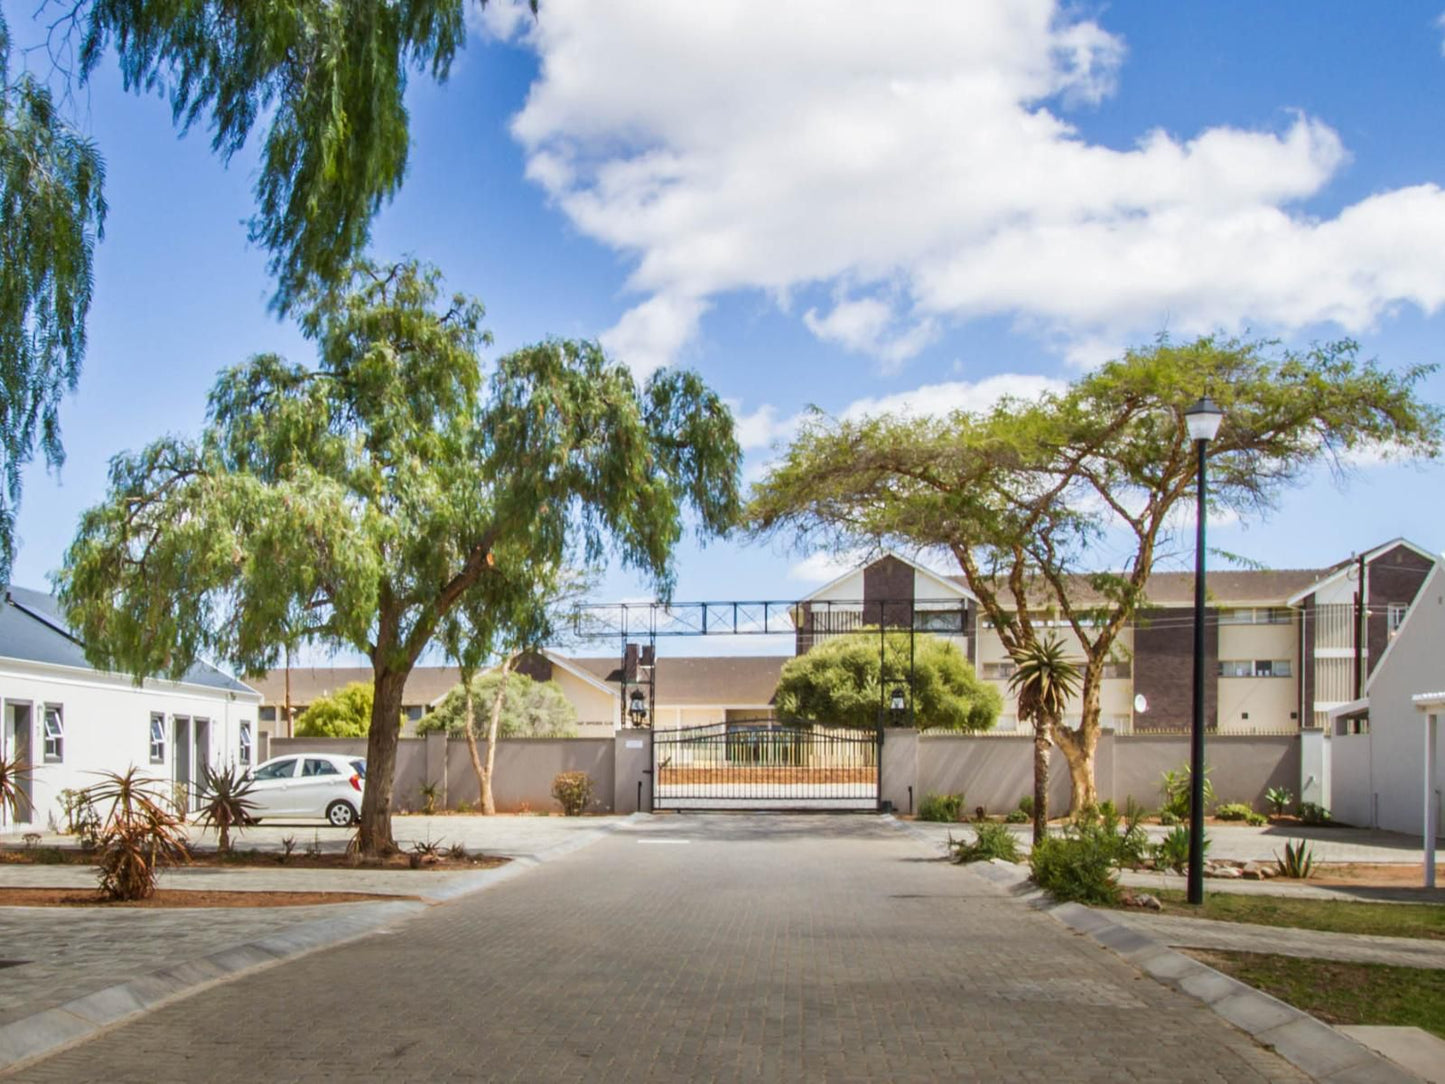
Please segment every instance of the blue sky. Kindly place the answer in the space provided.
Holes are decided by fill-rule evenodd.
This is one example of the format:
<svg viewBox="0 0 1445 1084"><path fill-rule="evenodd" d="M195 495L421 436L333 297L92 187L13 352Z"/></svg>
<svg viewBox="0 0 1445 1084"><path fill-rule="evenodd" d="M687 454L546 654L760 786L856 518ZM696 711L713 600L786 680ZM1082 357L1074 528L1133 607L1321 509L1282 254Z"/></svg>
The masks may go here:
<svg viewBox="0 0 1445 1084"><path fill-rule="evenodd" d="M413 254L440 265L452 286L482 297L500 351L547 335L596 336L640 372L670 360L696 367L737 408L754 477L799 410L942 409L1068 380L1125 345L1215 328L1277 335L1293 345L1349 334L1390 367L1438 360L1445 323L1445 157L1438 125L1445 84L1441 3L1122 3L1060 7L1041 0L956 5L860 3L843 19L839 3L672 5L544 0L540 25L503 2L473 20L474 36L445 87L415 77L409 97L414 139L406 185L375 225L376 255ZM245 243L253 159L244 154L223 168L200 130L178 139L163 100L124 94L109 63L75 99L77 119L106 155L111 213L98 255L89 351L80 388L61 412L69 461L57 476L36 466L27 473L14 582L40 586L57 566L81 510L102 498L108 458L169 432L196 432L216 370L262 350L307 356L296 330L269 315L264 255ZM1219 526L1212 541L1274 567L1318 566L1398 534L1437 550L1445 545L1442 467L1364 466L1343 493L1325 475L1287 495L1269 519ZM782 546L725 542L681 551L678 598L789 598L815 587L830 568ZM34 42L33 4L0 0L16 39ZM600 588L606 599L645 595L648 587L617 571ZM1445 378L1434 376L1426 397L1445 402Z"/></svg>

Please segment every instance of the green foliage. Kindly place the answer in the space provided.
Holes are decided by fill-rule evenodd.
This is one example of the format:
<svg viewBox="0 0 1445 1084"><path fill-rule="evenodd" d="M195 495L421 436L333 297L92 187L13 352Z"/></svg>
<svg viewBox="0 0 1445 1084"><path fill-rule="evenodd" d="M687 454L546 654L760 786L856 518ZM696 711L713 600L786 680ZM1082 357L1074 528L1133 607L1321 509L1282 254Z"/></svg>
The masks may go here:
<svg viewBox="0 0 1445 1084"><path fill-rule="evenodd" d="M1284 856L1280 857L1276 852L1277 869L1280 876L1295 879L1306 879L1313 875L1314 869L1314 860L1312 848L1306 841L1286 841Z"/></svg>
<svg viewBox="0 0 1445 1084"><path fill-rule="evenodd" d="M964 804L964 794L943 794L929 793L924 795L919 804L917 817L920 821L953 823L961 820Z"/></svg>
<svg viewBox="0 0 1445 1084"><path fill-rule="evenodd" d="M422 813L426 815L432 815L436 813L438 800L440 795L440 784L433 782L424 782L418 787L422 803Z"/></svg>
<svg viewBox="0 0 1445 1084"><path fill-rule="evenodd" d="M1190 841L1189 826L1179 825L1153 847L1153 856L1156 864L1159 868L1172 870L1177 873L1183 873L1188 864ZM1207 857L1211 841L1207 833L1203 837L1202 855Z"/></svg>
<svg viewBox="0 0 1445 1084"><path fill-rule="evenodd" d="M1268 818L1263 814L1252 811L1246 816L1246 822L1249 826L1256 827L1264 826L1269 823Z"/></svg>
<svg viewBox="0 0 1445 1084"><path fill-rule="evenodd" d="M878 725L880 712L894 687L908 688L910 669L910 634L891 632L884 635L866 631L830 638L784 664L776 690L776 710L782 718L814 720L836 725L870 727ZM914 723L918 728L958 731L983 731L994 726L1003 702L995 687L980 680L965 657L952 643L926 633L913 635L912 652Z"/></svg>
<svg viewBox="0 0 1445 1084"><path fill-rule="evenodd" d="M409 150L409 121L404 99L409 72L425 72L442 83L466 37L464 0L351 0L343 5L322 0L248 0L244 5L217 0L93 0L81 47L82 72L89 77L113 42L126 89L164 92L169 98L175 123L183 132L200 122L210 129L212 149L227 161L247 144L255 126L263 126L255 185L257 209L249 224L250 239L271 254L271 271L279 278L275 302L284 312L308 281L334 282L343 277L347 263L365 249L373 216L402 184Z"/></svg>
<svg viewBox="0 0 1445 1084"><path fill-rule="evenodd" d="M1210 448L1213 507L1254 517L1321 464L1343 472L1345 451L1371 446L1390 456L1435 458L1441 452L1443 409L1418 395L1431 367L1384 368L1359 358L1357 345L1347 340L1289 352L1270 342L1204 336L1181 344L1164 338L1086 373L1065 390L1029 401L1005 399L986 412L959 412L937 418L897 415L838 420L816 412L803 422L791 446L753 489L748 516L756 534L791 533L801 541L846 550L861 543L948 549L1008 651L1040 641L1047 628L1037 617L1066 624L1079 639L1085 692L1099 688L1122 633L1147 601L1148 576L1183 528L1179 506L1192 500L1195 460L1183 412L1206 391L1224 408L1224 425ZM1091 801L1093 742L1099 730L1099 705L1089 698L1079 728L1053 727L1052 737L1070 759L1076 808ZM1133 553L1120 554L1122 572L1099 572L1092 567L1101 537L1136 539Z"/></svg>
<svg viewBox="0 0 1445 1084"><path fill-rule="evenodd" d="M1032 816L1034 808L1034 799L1032 795L1025 795L1020 798L1017 806L1017 810L1023 813L1028 817Z"/></svg>
<svg viewBox="0 0 1445 1084"><path fill-rule="evenodd" d="M1301 802L1299 808L1300 821L1307 826L1326 826L1332 824L1333 820L1331 812L1320 804L1311 802Z"/></svg>
<svg viewBox="0 0 1445 1084"><path fill-rule="evenodd" d="M101 893L109 899L123 901L146 899L153 895L159 873L166 868L189 860L184 822L169 807L169 801L155 790L160 781L139 776L137 769L131 768L125 774L104 773L100 782L87 789L91 804L101 812L97 862Z"/></svg>
<svg viewBox="0 0 1445 1084"><path fill-rule="evenodd" d="M578 734L576 708L555 681L538 682L523 674L510 673L505 676L494 670L472 678L473 728L477 737L485 738L488 731L491 708L499 687L505 682L498 732L499 738L547 738L572 737ZM462 735L466 724L465 689L459 684L447 693L435 710L418 722L418 734L442 730L452 735Z"/></svg>
<svg viewBox="0 0 1445 1084"><path fill-rule="evenodd" d="M363 800L361 834L367 853L390 848L391 757L404 678L447 623L465 624L485 653L492 638L545 638L547 600L563 564L615 555L622 565L648 573L665 596L673 583L672 557L688 507L700 534L723 532L737 513L739 452L728 408L694 373L662 370L639 387L627 366L609 361L596 343L553 340L510 353L484 378L478 350L487 343L480 303L459 295L442 304L438 273L410 262L386 268L359 264L336 291L308 293L301 325L319 348L314 368L262 354L222 374L210 396L208 424L198 441L169 438L113 460L107 500L85 512L58 578L59 595L93 666L134 675L178 678L201 657L221 658L247 674L267 670L297 643L362 652L372 660L376 696L367 757L374 767Z"/></svg>
<svg viewBox="0 0 1445 1084"><path fill-rule="evenodd" d="M1015 809L1008 812L1005 816L1006 823L1013 824L1028 823L1032 814L1022 809Z"/></svg>
<svg viewBox="0 0 1445 1084"><path fill-rule="evenodd" d="M1055 635L1050 634L1043 639L1020 644L1009 651L1016 668L1009 680L1009 689L1017 698L1019 719L1046 728L1060 723L1069 700L1078 693L1081 677L1079 665L1065 655L1063 641Z"/></svg>
<svg viewBox="0 0 1445 1084"><path fill-rule="evenodd" d="M1009 862L1019 862L1019 854L1017 842L1005 825L984 822L976 825L973 839L948 840L953 861L957 863L967 863L997 859Z"/></svg>
<svg viewBox="0 0 1445 1084"><path fill-rule="evenodd" d="M12 821L29 820L29 810L25 808L25 784L34 770L22 763L18 755L7 758L0 754L0 811L8 810Z"/></svg>
<svg viewBox="0 0 1445 1084"><path fill-rule="evenodd" d="M1169 809L1165 808L1160 811L1158 816L1159 822L1162 826L1173 826L1178 824L1180 819L1176 814Z"/></svg>
<svg viewBox="0 0 1445 1084"><path fill-rule="evenodd" d="M1166 770L1162 774L1161 790L1164 801L1163 809L1181 821L1189 819L1191 806L1192 768L1188 763L1175 771ZM1214 804L1216 797L1209 775L1211 768L1206 764L1204 771L1203 791L1204 805L1205 809Z"/></svg>
<svg viewBox="0 0 1445 1084"><path fill-rule="evenodd" d="M22 472L38 443L48 466L57 467L65 460L60 435L59 406L62 395L76 387L86 348L86 321L92 298L93 247L103 235L106 206L103 196L104 162L92 143L61 120L50 92L26 72L11 78L11 43L4 17L0 12L0 268L0 475L0 583L8 583L14 548L14 521L22 491Z"/></svg>
<svg viewBox="0 0 1445 1084"><path fill-rule="evenodd" d="M298 737L315 738L346 738L365 737L370 727L373 705L373 688L365 683L353 682L332 693L317 698L295 718L295 732Z"/></svg>
<svg viewBox="0 0 1445 1084"><path fill-rule="evenodd" d="M1217 819L1225 821L1244 821L1255 815L1251 806L1245 803L1226 803L1215 806L1214 815Z"/></svg>
<svg viewBox="0 0 1445 1084"><path fill-rule="evenodd" d="M1271 807L1271 811L1277 816L1283 815L1293 801L1293 794L1285 787L1270 787L1266 793L1266 798Z"/></svg>
<svg viewBox="0 0 1445 1084"><path fill-rule="evenodd" d="M207 765L203 767L203 788L199 812L201 825L218 831L218 852L225 853L231 849L230 832L250 823L257 804L250 798L252 783L243 770L233 765L217 769Z"/></svg>
<svg viewBox="0 0 1445 1084"><path fill-rule="evenodd" d="M1142 824L1145 810L1131 799L1122 815L1112 801L1105 801L1095 808L1082 811L1076 818L1070 830L1075 837L1091 839L1098 848L1108 851L1114 864L1118 866L1136 867L1142 864L1149 850L1148 838Z"/></svg>
<svg viewBox="0 0 1445 1084"><path fill-rule="evenodd" d="M1034 844L1030 856L1031 877L1039 887L1061 902L1073 901L1093 905L1111 905L1118 902L1120 894L1114 869L1113 846L1098 835L1093 833L1084 835L1046 836ZM1074 833L1071 827L1065 833Z"/></svg>
<svg viewBox="0 0 1445 1084"><path fill-rule="evenodd" d="M551 790L552 797L558 801L566 816L580 816L593 798L593 782L585 771L568 771L560 773L554 777Z"/></svg>

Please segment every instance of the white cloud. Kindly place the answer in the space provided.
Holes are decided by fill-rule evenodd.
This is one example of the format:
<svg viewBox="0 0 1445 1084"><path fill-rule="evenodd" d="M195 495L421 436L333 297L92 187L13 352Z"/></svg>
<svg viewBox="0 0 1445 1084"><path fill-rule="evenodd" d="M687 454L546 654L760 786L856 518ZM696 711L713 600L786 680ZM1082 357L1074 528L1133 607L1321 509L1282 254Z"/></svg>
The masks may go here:
<svg viewBox="0 0 1445 1084"><path fill-rule="evenodd" d="M798 415L780 419L776 408L768 403L750 413L742 413L737 403L730 403L734 417L736 438L743 452L770 448L777 443L791 438L800 420Z"/></svg>
<svg viewBox="0 0 1445 1084"><path fill-rule="evenodd" d="M882 397L857 399L840 413L845 420L858 420L865 417L886 414L939 417L959 411L982 412L990 410L1005 397L1028 400L1037 399L1046 393L1063 391L1066 385L1061 381L1042 376L1027 374L999 374L976 382L956 381L925 385L915 389Z"/></svg>
<svg viewBox="0 0 1445 1084"><path fill-rule="evenodd" d="M1124 42L1058 0L897 0L886 8L837 0L736 0L728 4L657 4L651 0L549 0L541 20L519 19L496 3L491 32L518 35L541 56L540 74L512 127L528 156L528 172L579 229L634 261L629 287L642 298L607 336L612 350L644 371L674 356L693 336L710 297L751 288L777 299L823 286L836 297L830 310L804 308L802 319L821 338L899 365L951 322L1003 314L1075 358L1169 327L1176 335L1222 327L1280 331L1328 320L1358 332L1406 302L1431 313L1445 301L1445 192L1433 185L1379 192L1329 218L1312 216L1304 203L1322 193L1349 156L1337 135L1320 119L1295 114L1273 131L1215 127L1192 133L1142 132L1134 147L1091 144L1063 118L1072 104L1094 102L1128 84Z"/></svg>

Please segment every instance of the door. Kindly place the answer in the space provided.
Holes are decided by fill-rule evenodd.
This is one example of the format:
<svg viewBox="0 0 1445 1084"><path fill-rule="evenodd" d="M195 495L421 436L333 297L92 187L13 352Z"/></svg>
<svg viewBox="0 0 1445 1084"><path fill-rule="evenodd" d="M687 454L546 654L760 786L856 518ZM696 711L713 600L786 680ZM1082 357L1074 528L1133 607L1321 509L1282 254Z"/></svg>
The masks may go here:
<svg viewBox="0 0 1445 1084"><path fill-rule="evenodd" d="M298 757L284 757L260 765L251 776L252 785L250 798L255 805L253 815L259 817L274 817L280 815L295 815L295 799L291 791L295 781L295 773Z"/></svg>
<svg viewBox="0 0 1445 1084"><path fill-rule="evenodd" d="M206 770L210 764L210 720L197 718L193 721L194 743L193 771L197 786L192 788L192 799L190 807L193 811L199 809L200 798L206 779Z"/></svg>
<svg viewBox="0 0 1445 1084"><path fill-rule="evenodd" d="M192 751L190 719L184 717L174 717L173 722L172 747L174 751L173 762L173 778L175 799L180 808L190 809L193 774L192 767Z"/></svg>
<svg viewBox="0 0 1445 1084"><path fill-rule="evenodd" d="M293 790L296 800L296 814L308 817L320 817L325 816L327 806L338 797L344 797L348 777L342 775L340 769L329 759L317 757L304 757L300 773ZM359 801L352 804L359 808Z"/></svg>
<svg viewBox="0 0 1445 1084"><path fill-rule="evenodd" d="M17 788L20 796L15 813L15 823L30 823L33 819L33 764L32 709L30 704L12 703L8 705L4 749L4 754L14 759L20 770L17 774ZM0 824L8 823L12 813L9 807L0 808Z"/></svg>

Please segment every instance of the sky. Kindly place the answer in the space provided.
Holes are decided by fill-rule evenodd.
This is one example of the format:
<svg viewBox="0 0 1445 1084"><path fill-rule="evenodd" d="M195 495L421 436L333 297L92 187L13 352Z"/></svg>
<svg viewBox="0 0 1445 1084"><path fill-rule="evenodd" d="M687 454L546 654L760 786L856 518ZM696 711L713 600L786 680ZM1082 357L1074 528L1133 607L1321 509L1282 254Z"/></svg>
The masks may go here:
<svg viewBox="0 0 1445 1084"><path fill-rule="evenodd" d="M1445 147L1438 124L1445 93L1445 2L1153 2L739 0L726 4L543 0L540 18L500 0L470 14L470 41L445 86L415 74L408 95L413 138L406 183L375 223L372 252L382 259L411 254L440 266L450 286L483 299L499 353L550 335L596 337L640 376L668 363L694 367L735 409L748 481L760 476L809 405L846 418L881 410L939 412L1057 388L1129 346L1214 331L1277 338L1291 348L1348 336L1388 368L1438 362L1445 318ZM68 106L105 155L110 213L98 252L85 372L61 412L67 463L56 473L36 463L26 473L14 583L42 587L58 566L83 509L103 499L109 458L169 433L196 434L216 371L265 350L307 360L313 352L294 327L270 314L266 256L245 241L255 161L250 147L223 165L200 129L179 138L163 99L125 93L109 60ZM1394 536L1445 548L1445 466L1365 463L1343 489L1324 471L1283 495L1271 516L1217 524L1212 544L1274 568L1325 566ZM838 573L837 559L795 550L787 539L750 543L731 539L679 550L677 599L795 599ZM615 568L598 585L599 601L648 597L649 584ZM33 1L0 0L17 42L39 41ZM1445 403L1445 375L1424 384L1425 398ZM50 75L44 51L29 52L24 64Z"/></svg>

